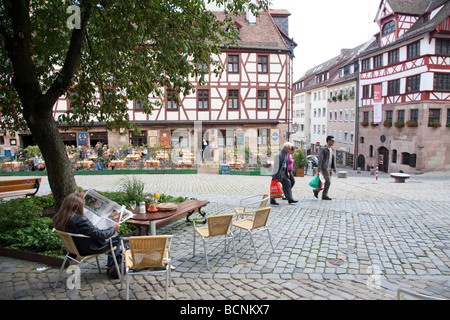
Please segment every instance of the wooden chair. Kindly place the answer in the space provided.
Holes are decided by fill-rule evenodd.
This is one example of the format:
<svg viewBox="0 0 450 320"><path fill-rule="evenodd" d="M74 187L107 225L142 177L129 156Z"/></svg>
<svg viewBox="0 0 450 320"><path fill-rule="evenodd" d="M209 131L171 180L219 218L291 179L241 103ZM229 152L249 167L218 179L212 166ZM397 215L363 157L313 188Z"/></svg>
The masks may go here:
<svg viewBox="0 0 450 320"><path fill-rule="evenodd" d="M100 274L101 270L99 262L98 257L103 254L111 254L113 258L117 271L119 267L114 253L115 249L112 242L112 238L109 238L110 248L104 252L101 253L84 256L80 254L73 240L73 237L90 238L90 237L85 235L79 234L73 234L54 229L59 236L62 241L67 252L61 267L56 281L54 285L54 289L58 284L66 263L68 259L77 263L80 267L83 262L90 259L96 258L97 266ZM71 257L71 255L75 255L75 258Z"/></svg>
<svg viewBox="0 0 450 320"><path fill-rule="evenodd" d="M122 260L125 265L122 269L122 274L125 268L126 282L126 299L129 300L129 275L142 274L158 275L165 274L166 278L165 289L165 299L168 300L168 289L170 281L171 264L170 251L170 247L172 239L172 235L163 235L159 236L135 236L129 238L129 250L123 252L124 256ZM165 268L162 270L158 270L158 268ZM121 279L121 290L123 281ZM123 274L120 278L123 279Z"/></svg>
<svg viewBox="0 0 450 320"><path fill-rule="evenodd" d="M240 200L239 208L235 208L235 213L238 214L248 213L252 213L256 212L257 209L266 207L268 202L270 198L269 194L265 194L261 195L257 195L246 197Z"/></svg>
<svg viewBox="0 0 450 320"><path fill-rule="evenodd" d="M257 209L255 213L250 215L251 217L235 221L231 224L235 227L239 228L248 232L250 236L250 239L255 251L256 257L259 258L253 238L253 234L260 231L267 231L267 232L272 249L274 252L274 248L273 246L269 229L267 225L268 218L272 207L266 207L264 208ZM244 215L249 215L248 213L244 213Z"/></svg>
<svg viewBox="0 0 450 320"><path fill-rule="evenodd" d="M237 264L237 258L234 240L233 234L230 228L233 216L233 214L225 214L223 215L211 216L207 218L208 225L204 227L196 227L194 219L194 235L193 254L195 257L195 244L197 235L201 237L203 242L204 248L205 257L208 269L210 269L208 260L206 242L208 241L221 240L225 240L225 251L227 251L227 241L230 240L232 241L234 253L235 261Z"/></svg>

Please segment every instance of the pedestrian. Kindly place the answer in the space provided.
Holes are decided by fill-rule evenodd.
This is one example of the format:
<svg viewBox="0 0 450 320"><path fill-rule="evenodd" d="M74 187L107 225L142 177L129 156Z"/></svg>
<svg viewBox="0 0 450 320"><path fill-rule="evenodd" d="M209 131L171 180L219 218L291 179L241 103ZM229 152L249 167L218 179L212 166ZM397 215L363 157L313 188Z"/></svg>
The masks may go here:
<svg viewBox="0 0 450 320"><path fill-rule="evenodd" d="M288 166L288 156L291 151L292 143L287 142L283 145L283 149L275 155L273 168L272 173L272 180L280 181L282 185L283 191L285 195L286 200L288 200L289 204L293 203L297 203L299 201L294 200L292 196L291 186L291 182L289 177ZM272 197L270 203L273 205L279 205Z"/></svg>
<svg viewBox="0 0 450 320"><path fill-rule="evenodd" d="M288 156L289 157L288 162L288 168L289 176L291 183L291 188L294 186L295 182L294 173L293 175L294 160L293 155L296 149L296 148L292 146L290 150L290 152Z"/></svg>
<svg viewBox="0 0 450 320"><path fill-rule="evenodd" d="M115 231L118 231L120 226L118 222L108 229L102 230L96 227L84 214L84 201L82 197L76 193L70 193L63 201L60 209L53 218L54 227L58 230L70 233L87 235L89 238L74 237L73 240L80 254L84 256L105 252L109 247L109 238L112 237L113 244L116 248L115 252L116 260L120 259L120 235ZM113 278L117 278L117 271L114 267L114 261L112 256L108 255L107 264L108 272ZM110 271L114 269L116 274L110 274Z"/></svg>
<svg viewBox="0 0 450 320"><path fill-rule="evenodd" d="M327 145L321 149L319 156L318 171L322 176L324 178L325 182L322 194L322 200L333 200L328 196L328 192L331 184L331 179L332 171L336 172L336 160L333 147L335 140L333 136L328 136L326 139ZM321 190L319 189L313 189L313 193L316 198L318 198L318 195Z"/></svg>

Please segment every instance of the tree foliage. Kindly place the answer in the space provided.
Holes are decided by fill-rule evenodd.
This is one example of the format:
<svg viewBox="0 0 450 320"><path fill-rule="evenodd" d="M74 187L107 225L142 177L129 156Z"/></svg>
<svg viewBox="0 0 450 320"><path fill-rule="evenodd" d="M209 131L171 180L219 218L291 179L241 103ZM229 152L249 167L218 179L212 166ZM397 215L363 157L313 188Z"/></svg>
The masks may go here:
<svg viewBox="0 0 450 320"><path fill-rule="evenodd" d="M213 1L227 12L226 20L218 21L213 13L207 10L203 0L137 1L133 0L67 1L32 0L28 1L17 1L28 7L30 35L30 57L23 55L22 60L31 59L33 72L41 95L52 95L52 101L64 94L70 101L70 113L60 115L57 120L68 127L92 125L93 121L104 122L109 130L113 127L130 128L127 102L134 100L140 101L146 113L151 113L152 109L162 107L151 98L164 96L164 87L185 94L192 93L194 89L188 77L197 77L200 84L206 84L205 76L210 70L203 67L210 66L211 72L220 73L223 66L214 57L223 46L236 45L238 36L232 17L244 9L249 1ZM0 59L0 94L3 98L0 103L2 127L12 129L27 128L20 97L14 87L14 69L21 66L15 66L10 55L15 36L14 27L13 0L3 0L0 9L1 52ZM85 38L83 44L78 48L71 50L75 37ZM86 27L81 35L76 35L77 28L71 29L76 22ZM71 10L74 4L80 9L80 15ZM251 8L256 11L261 7L250 3ZM81 53L79 61L75 61L79 49ZM265 1L261 1L260 6L266 5ZM22 31L26 38L28 32Z"/></svg>
<svg viewBox="0 0 450 320"><path fill-rule="evenodd" d="M260 8L267 5L267 0L260 0L256 6L251 0L119 0L60 0L56 1L40 0L0 0L0 106L1 128L9 130L25 129L30 131L41 151L45 161L50 185L58 208L67 194L76 191L76 184L59 130L60 128L89 127L94 121L104 123L107 129L136 127L129 120L127 101L138 100L147 114L161 106L151 98L163 96L166 89L186 94L194 90L189 78L194 76L200 85L206 82L206 73L211 72L221 73L222 65L214 58L224 46L237 44L238 34L233 22L233 16L244 10L247 6L256 14ZM70 100L69 111L54 118L53 107L62 95ZM205 3L215 3L226 12L225 18L219 21L214 14L206 9Z"/></svg>

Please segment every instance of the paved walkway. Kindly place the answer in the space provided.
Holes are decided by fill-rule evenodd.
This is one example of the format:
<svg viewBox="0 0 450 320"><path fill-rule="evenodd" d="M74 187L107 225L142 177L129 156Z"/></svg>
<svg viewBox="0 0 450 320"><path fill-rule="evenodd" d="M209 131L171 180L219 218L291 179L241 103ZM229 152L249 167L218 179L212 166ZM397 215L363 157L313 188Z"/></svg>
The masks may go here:
<svg viewBox="0 0 450 320"><path fill-rule="evenodd" d="M198 300L207 299L224 300L363 299L395 299L398 287L435 297L450 299L450 199L450 171L413 176L403 184L398 184L386 174L381 173L378 180L367 172L359 174L350 171L347 180L333 177L330 193L333 201L322 201L313 197L312 190L308 185L311 177L298 178L293 192L300 203L288 206L287 201L278 200L281 205L272 207L269 222L275 253L272 249L264 233L256 242L260 256L257 260L247 235L237 242L238 264L234 264L232 253L223 253L223 246L210 245L209 252L211 270L207 270L200 241L196 257L192 255L193 227L183 219L157 231L175 235L172 251L173 264L176 266L169 291L169 299L186 300ZM65 284L68 275L64 273L63 280L57 289L52 289L58 268L36 269L42 264L0 257L0 299L71 299L75 300L92 299L102 300L123 299L126 292L119 290L119 280L109 280L104 273L100 274L93 265L82 276L81 289L68 290ZM135 176L145 182L145 191L187 196L212 201L205 209L208 215L231 213L242 197L267 192L271 177L247 176L199 175L141 175ZM131 299L161 299L164 291L163 281L136 275L131 285ZM118 190L122 176L76 176L78 186L100 190ZM39 194L51 192L45 177Z"/></svg>

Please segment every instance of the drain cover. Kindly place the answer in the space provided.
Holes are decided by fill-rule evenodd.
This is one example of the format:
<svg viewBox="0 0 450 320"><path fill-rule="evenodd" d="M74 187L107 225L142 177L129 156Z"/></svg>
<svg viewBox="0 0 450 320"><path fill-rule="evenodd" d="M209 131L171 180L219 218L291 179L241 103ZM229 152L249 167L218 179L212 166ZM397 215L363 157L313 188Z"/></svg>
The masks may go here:
<svg viewBox="0 0 450 320"><path fill-rule="evenodd" d="M345 261L341 259L329 259L328 261L332 264L338 266L339 266L345 263Z"/></svg>

